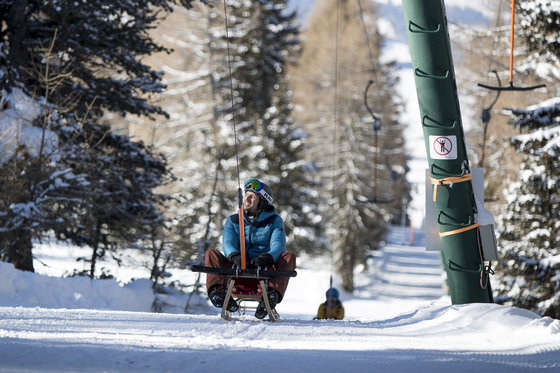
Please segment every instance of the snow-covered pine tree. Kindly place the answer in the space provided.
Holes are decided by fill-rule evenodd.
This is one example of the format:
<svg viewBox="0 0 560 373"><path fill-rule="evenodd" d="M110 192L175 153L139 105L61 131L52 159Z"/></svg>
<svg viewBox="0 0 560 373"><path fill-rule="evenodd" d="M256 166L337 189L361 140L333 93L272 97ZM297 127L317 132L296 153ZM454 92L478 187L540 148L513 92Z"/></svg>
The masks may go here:
<svg viewBox="0 0 560 373"><path fill-rule="evenodd" d="M247 23L241 18L231 17L232 7L247 6L246 3L234 2L228 5L228 34L230 38L226 41L226 32L223 3L216 1L213 8L202 8L194 10L198 13L197 27L200 31L195 38L191 38L181 43L186 50L196 52L188 54L188 59L193 63L184 63L185 74L195 78L188 82L180 82L176 89L188 92L180 98L190 104L177 114L189 118L196 118L194 127L188 120L185 129L181 131L185 133L182 149L177 149L177 155L189 158L188 162L173 165L179 169L179 177L185 181L179 181L176 191L180 194L180 205L175 209L177 221L173 229L176 234L175 252L182 261L201 259L207 249L218 247L225 219L237 210L237 190L238 186L234 121L238 131L240 126L238 117L243 109L236 99L235 113L232 109L229 60L231 56L231 70L235 71L243 65L243 60L237 52L244 46L236 44L236 37L230 37ZM240 170L245 169L245 158L240 154ZM231 81L233 87L239 86L238 80L232 74Z"/></svg>
<svg viewBox="0 0 560 373"><path fill-rule="evenodd" d="M52 214L52 207L72 203L78 203L82 196L80 192L82 186L87 184L86 175L77 172L68 166L62 167L54 161L58 159L58 142L52 131L31 126L20 125L19 121L32 120L16 110L8 109L0 113L0 196L0 258L13 264L19 270L34 271L32 249L32 240L40 232L47 232L53 223L61 218ZM25 101L23 94L14 99L13 94L1 97L4 105L14 105L15 100L20 102L19 106L26 112L34 112L32 100ZM29 105L21 105L25 102Z"/></svg>
<svg viewBox="0 0 560 373"><path fill-rule="evenodd" d="M524 0L517 2L517 10L519 13L519 20L521 28L521 35L527 44L528 54L519 68L523 71L533 71L535 66L540 67L533 72L550 82L549 86L558 87L557 81L560 80L560 42L558 35L560 28L560 8L557 1L549 0Z"/></svg>
<svg viewBox="0 0 560 373"><path fill-rule="evenodd" d="M495 290L497 294L496 300L501 303L530 309L540 314L560 318L560 223L560 104L558 80L560 76L560 45L557 36L560 31L560 8L552 1L532 0L519 3L521 26L530 51L522 64L522 68L540 67L532 71L547 81L547 90L557 97L550 99L526 109L511 109L514 125L521 130L530 132L512 137L511 143L523 158L518 182L507 188L508 203L506 212L499 217L500 231L501 259L497 268L499 283Z"/></svg>
<svg viewBox="0 0 560 373"><path fill-rule="evenodd" d="M239 161L241 183L252 177L257 177L271 185L275 199L275 204L285 219L290 251L315 251L321 244L321 219L307 173L306 163L302 161L304 146L303 134L289 117L292 108L291 93L286 75L286 65L296 58L299 43L297 36L299 31L294 22L295 14L284 14L287 2L260 0L227 2L228 27L227 32L229 37L226 44L223 15L218 8L210 17L210 60L215 69L212 75L212 89L215 105L215 123L208 135L212 149L206 149L214 155L216 167L215 177L218 182L218 190L214 192L217 204L224 212L234 213L236 209L237 197L236 139ZM231 87L228 59L228 52L231 60ZM237 140L233 126L235 120ZM233 101L230 93L233 86ZM216 221L215 226L222 226Z"/></svg>
<svg viewBox="0 0 560 373"><path fill-rule="evenodd" d="M510 186L508 197L508 206L506 214L501 217L500 226L501 260L498 269L500 273L500 282L495 290L498 295L495 299L501 303L529 309L540 314L560 319L560 250L560 97L525 110L516 109L512 110L516 125L521 129L530 129L531 133L512 137L512 145L524 155L519 182Z"/></svg>
<svg viewBox="0 0 560 373"><path fill-rule="evenodd" d="M6 73L0 80L0 88L9 91L15 86L19 86L30 96L46 96L53 102L63 102L69 97L74 98L74 113L101 114L105 110L123 114L142 114L147 115L164 114L162 109L149 103L146 97L151 94L160 93L164 87L160 82L162 73L150 69L138 57L167 49L155 43L147 33L172 9L172 4L180 3L189 7L192 0L163 0L131 1L103 0L95 2L78 2L69 0L49 1L30 0L26 1L3 1L0 5L0 14L6 27L1 34L7 61ZM47 93L47 88L41 85L43 78L40 73L47 71L47 67L72 74L72 84L60 84L57 89ZM53 40L52 48L47 48Z"/></svg>
<svg viewBox="0 0 560 373"><path fill-rule="evenodd" d="M289 84L285 76L285 64L295 59L298 48L297 29L293 24L294 15L284 15L285 2L227 1L228 30L225 26L223 2L216 2L212 8L197 7L187 12L176 12L153 33L161 40L171 41L175 52L168 58L164 56L150 64L167 72L164 80L170 88L163 95L166 109L171 114L168 121L159 121L152 137L154 145L170 154L169 161L179 179L169 191L174 195L180 195L180 202L172 209L175 216L175 251L182 260L192 260L209 247L218 247L224 219L237 210L237 171L235 147L234 119L236 123L241 176L241 184L249 177L260 177L271 185L275 192L276 205L286 222L290 250L313 250L318 247L321 219L317 211L319 204L311 199L315 191L306 187L310 183L304 172L306 165L301 159L304 148L303 134L288 117L291 109ZM231 58L231 75L235 105L232 111L232 102L228 53ZM185 34L180 27L184 23L190 24L193 32ZM138 135L136 127L133 132Z"/></svg>
<svg viewBox="0 0 560 373"><path fill-rule="evenodd" d="M123 119L128 134L142 139L167 155L170 166L178 180L162 189L165 193L176 197L169 205L167 212L174 219L169 237L175 256L181 263L198 258L209 247L218 248L223 221L235 208L236 188L233 128L230 118L224 118L223 112L230 110L231 104L220 95L221 89L229 86L222 2L214 1L214 7L197 4L190 10L178 9L166 18L165 22L152 32L155 40L165 44L174 50L171 54L157 53L145 60L151 67L165 71L163 82L169 87L161 94L161 101L170 118L160 118L156 121L145 120L132 122Z"/></svg>
<svg viewBox="0 0 560 373"><path fill-rule="evenodd" d="M139 57L165 48L153 42L147 33L177 2L190 7L191 0L156 0L145 2L124 2L107 0L93 3L79 3L63 0L59 1L4 1L0 3L0 16L3 27L0 33L1 59L0 89L2 93L1 113L23 113L16 100L4 99L19 91L32 102L33 107L39 106L36 116L28 120L14 119L9 130L17 134L14 141L19 144L10 162L1 163L12 167L2 186L1 194L13 193L12 203L4 205L1 214L3 237L3 259L14 262L18 268L32 270L31 238L40 235L61 224L62 216L55 223L45 217L46 211L54 205L62 209L85 202L88 187L97 183L95 170L102 164L89 163L84 175L72 172L73 157L94 160L95 156L85 154L104 141L111 139L108 128L97 123L106 111L151 116L165 113L161 108L148 103L148 96L162 91L161 75L144 64ZM31 135L36 126L41 138L54 139L47 153L42 139L39 152L22 136L23 130ZM128 139L118 138L103 155L108 159L116 155L118 146L126 146ZM99 134L99 144L91 143L84 128L91 123L94 133ZM129 157L151 156L145 147L137 146L141 154L129 153ZM26 191L8 189L16 180ZM111 186L107 185L100 194L109 193ZM155 163L165 166L165 162L154 157ZM138 200L139 204L151 204L150 200ZM79 153L67 152L67 147L76 149ZM71 135L64 136L63 131L71 130ZM83 140L81 144L71 143L79 139ZM137 182L147 181L138 177ZM147 163L143 167L155 165Z"/></svg>
<svg viewBox="0 0 560 373"><path fill-rule="evenodd" d="M385 66L379 62L380 49L382 38L375 28L376 9L373 3L361 2L365 11L361 14L358 2L341 0L317 3L308 21L300 67L294 70L296 102L301 106L297 119L304 123L312 145L310 158L319 165L323 187L320 193L328 202L325 206L324 215L329 217L331 247L335 269L341 277L343 288L351 292L354 288L353 273L357 265L366 263L368 254L381 246L388 222L401 216L401 200L408 201L409 187L404 177L406 173L406 157L403 138L397 122L398 102L394 88L396 82L390 65ZM378 149L375 148L373 120L364 104L364 92L370 79L374 83L368 94L368 102L381 120L383 127L379 134ZM364 34L363 16L369 36ZM376 168L379 173L376 181L374 176ZM379 150L377 162L375 151ZM337 18L337 6L340 12ZM393 203L376 203L381 201Z"/></svg>
<svg viewBox="0 0 560 373"><path fill-rule="evenodd" d="M154 191L173 180L164 155L155 152L141 142L132 141L127 137L111 133L109 126L100 126L93 123L85 123L79 131L71 132L68 127L57 131L61 143L59 155L74 172L87 176L87 182L79 188L79 203L56 203L51 206L52 221L50 227L59 239L70 241L81 246L89 246L92 250L92 256L83 259L90 263L89 277L95 277L97 260L103 258L107 251L115 252L120 247L133 244L138 240L145 239L166 223L165 213L165 204L170 197ZM87 144L87 150L81 150Z"/></svg>
<svg viewBox="0 0 560 373"><path fill-rule="evenodd" d="M247 163L247 175L254 175L261 178L270 185L274 193L275 205L285 222L289 249L294 252L315 252L324 250L324 240L322 230L323 220L319 211L319 201L317 190L310 177L313 170L303 158L306 144L305 134L296 124L290 116L293 108L290 82L287 73L287 64L296 62L300 48L299 28L296 24L295 13L286 13L286 0L260 0L251 4L252 13L250 26L241 42L247 50L242 55L244 67L237 70L233 77L242 82L237 89L242 100L243 111L239 122L247 124L242 133L246 142L252 143L252 147L247 154L250 158Z"/></svg>

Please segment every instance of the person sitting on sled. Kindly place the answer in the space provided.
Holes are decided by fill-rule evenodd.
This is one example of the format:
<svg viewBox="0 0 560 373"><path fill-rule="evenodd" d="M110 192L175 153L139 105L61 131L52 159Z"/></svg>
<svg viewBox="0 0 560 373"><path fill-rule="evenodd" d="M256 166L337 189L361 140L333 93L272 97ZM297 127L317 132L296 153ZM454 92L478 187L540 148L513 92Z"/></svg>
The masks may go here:
<svg viewBox="0 0 560 373"><path fill-rule="evenodd" d="M283 220L277 213L273 203L272 193L270 187L257 179L251 179L244 185L245 195L243 200L246 256L247 268L267 268L271 270L294 270L296 266L296 255L286 251L286 238ZM209 249L205 255L205 265L209 267L224 268L241 267L240 237L239 230L239 214L235 214L228 217L225 223L223 231L223 254L215 249ZM227 276L207 273L206 285L209 298L214 306L222 308L226 296ZM289 277L274 277L269 279L268 288L268 295L271 310L282 301L289 281ZM268 314L264 302L261 298L255 312L255 317L262 319ZM230 298L226 309L231 312L235 312L240 308L234 299Z"/></svg>
<svg viewBox="0 0 560 373"><path fill-rule="evenodd" d="M319 306L317 314L316 319L331 319L342 320L344 317L344 308L339 298L339 291L335 288L329 288L326 293L327 300Z"/></svg>

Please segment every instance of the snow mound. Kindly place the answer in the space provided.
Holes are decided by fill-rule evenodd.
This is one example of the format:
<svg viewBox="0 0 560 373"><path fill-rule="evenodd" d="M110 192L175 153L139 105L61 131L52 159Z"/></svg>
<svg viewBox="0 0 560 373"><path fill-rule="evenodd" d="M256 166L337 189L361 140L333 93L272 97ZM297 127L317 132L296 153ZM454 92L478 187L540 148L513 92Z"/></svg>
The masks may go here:
<svg viewBox="0 0 560 373"><path fill-rule="evenodd" d="M418 308L418 309L401 315L387 322L396 327L407 327L411 331L420 335L427 334L466 334L471 333L482 334L486 333L499 335L504 334L509 334L522 336L530 334L545 335L551 335L560 333L560 321L547 317L542 317L535 313L528 310L495 304L477 303L458 305L441 305L442 301L436 301ZM415 325L412 329L410 325Z"/></svg>
<svg viewBox="0 0 560 373"><path fill-rule="evenodd" d="M11 263L0 262L0 306L11 306L57 308L65 308L104 309L149 312L154 298L151 281L147 279L133 281L124 286L120 286L116 281L111 279L103 280L93 280L87 277L71 277L63 278L44 276L35 273L18 271Z"/></svg>

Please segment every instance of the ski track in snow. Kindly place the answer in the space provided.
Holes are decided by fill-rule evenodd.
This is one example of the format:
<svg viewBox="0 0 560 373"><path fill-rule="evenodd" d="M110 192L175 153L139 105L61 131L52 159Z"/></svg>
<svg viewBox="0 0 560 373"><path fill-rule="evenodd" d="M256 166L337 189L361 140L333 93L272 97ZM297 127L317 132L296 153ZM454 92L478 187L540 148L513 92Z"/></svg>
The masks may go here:
<svg viewBox="0 0 560 373"><path fill-rule="evenodd" d="M426 252L422 246L404 246L391 244L377 253L368 270L356 274L357 290L354 294L341 292L347 315L346 320L312 320L318 305L323 300L330 273L324 260L314 259L300 261L297 277L291 279L285 301L277 307L282 317L278 322L260 321L251 316L237 316L230 323L221 319L217 313L193 315L82 309L61 309L34 307L0 307L0 372L245 372L249 369L270 372L385 372L391 370L399 372L503 372L560 371L560 320L540 317L530 311L490 304L451 305L441 285L442 280L438 253Z"/></svg>
<svg viewBox="0 0 560 373"><path fill-rule="evenodd" d="M461 307L427 305L425 308L403 314L387 320L366 322L356 320L342 321L320 321L284 319L276 323L257 321L253 318L238 321L226 322L213 315L173 315L115 311L26 308L1 308L2 328L0 333L2 372L136 371L223 371L239 372L247 370L245 357L267 371L335 372L342 371L364 372L395 368L399 371L431 372L456 371L484 371L509 372L560 368L559 362L560 338L555 334L556 343L552 344L542 335L527 339L503 340L502 333L524 334L526 317L519 316L520 328L512 327L484 332L468 326L472 319L464 317ZM502 315L500 306L488 305L488 313ZM458 350L448 346L464 346Z"/></svg>

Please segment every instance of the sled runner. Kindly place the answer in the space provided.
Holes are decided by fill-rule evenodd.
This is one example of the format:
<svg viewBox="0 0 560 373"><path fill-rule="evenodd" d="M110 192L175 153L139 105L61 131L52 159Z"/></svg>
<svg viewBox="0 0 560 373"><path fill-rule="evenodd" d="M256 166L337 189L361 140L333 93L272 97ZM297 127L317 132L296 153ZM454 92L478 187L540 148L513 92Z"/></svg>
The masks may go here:
<svg viewBox="0 0 560 373"><path fill-rule="evenodd" d="M226 296L224 300L221 312L221 317L226 320L231 320L232 312L227 310L230 298L233 298L240 308L237 312L243 315L248 311L255 311L260 300L263 299L270 322L279 320L279 315L275 309L270 306L268 294L268 280L273 277L294 277L298 274L295 270L289 271L276 271L258 268L254 269L224 268L217 268L198 265L193 265L190 269L194 272L200 272L217 274L227 276L228 280L226 291Z"/></svg>

